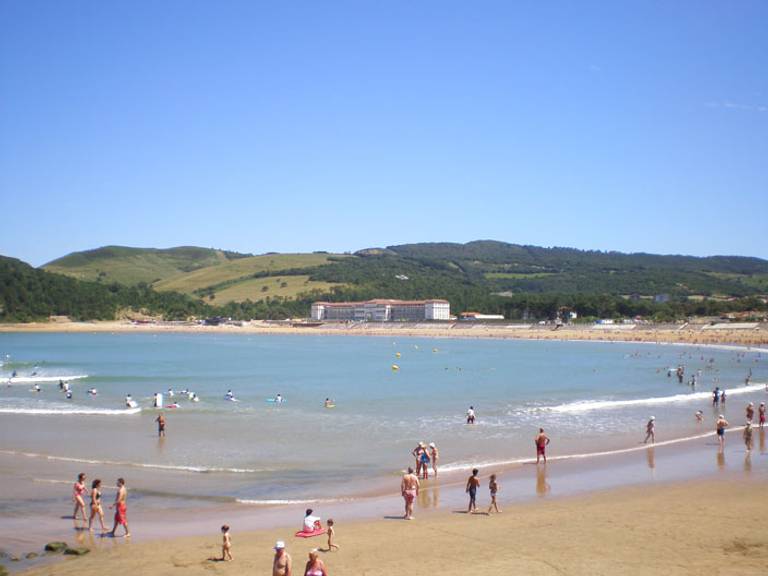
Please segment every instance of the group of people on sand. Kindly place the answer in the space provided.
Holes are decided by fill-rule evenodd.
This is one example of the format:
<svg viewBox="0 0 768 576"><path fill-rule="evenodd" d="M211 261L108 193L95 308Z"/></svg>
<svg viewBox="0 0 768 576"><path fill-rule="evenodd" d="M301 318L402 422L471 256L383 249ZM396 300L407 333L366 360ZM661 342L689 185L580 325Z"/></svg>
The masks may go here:
<svg viewBox="0 0 768 576"><path fill-rule="evenodd" d="M400 486L401 494L404 500L405 509L403 518L407 520L413 520L413 506L421 488L420 479L428 479L427 470L431 457L432 466L436 477L438 452L434 443L429 443L429 450L423 442L419 442L418 446L411 452L416 459L416 469L409 467L402 477ZM473 513L477 511L476 500L477 491L480 486L479 469L475 468L467 481L466 490L469 497L468 513ZM534 439L537 457L536 464L546 463L546 450L551 441L542 427ZM500 512L496 498L499 488L496 474L491 474L489 481L490 503L487 514L493 511Z"/></svg>
<svg viewBox="0 0 768 576"><path fill-rule="evenodd" d="M117 478L117 490L113 504L108 507L115 510L113 527L111 531L107 531L104 521L104 513L102 503L102 494L101 487L102 483L100 479L94 479L91 484L90 495L90 515L86 520L85 501L85 495L87 491L85 473L80 473L74 483L72 496L74 504L73 519L77 522L79 513L81 515L83 524L87 523L88 530L93 531L94 519L98 518L103 535L116 536L116 531L119 526L123 526L125 538L130 536L127 517L127 490L124 478Z"/></svg>
<svg viewBox="0 0 768 576"><path fill-rule="evenodd" d="M274 548L275 554L273 559L272 576L293 576L296 574L293 570L292 565L292 559L290 555L286 550L285 541L277 541ZM328 576L328 571L323 561L319 556L319 550L314 549L308 552L308 560L304 569L304 576Z"/></svg>
<svg viewBox="0 0 768 576"><path fill-rule="evenodd" d="M428 480L430 464L434 475L437 478L439 457L439 450L434 442L430 442L428 446L423 442L419 442L412 452L416 462L416 476Z"/></svg>

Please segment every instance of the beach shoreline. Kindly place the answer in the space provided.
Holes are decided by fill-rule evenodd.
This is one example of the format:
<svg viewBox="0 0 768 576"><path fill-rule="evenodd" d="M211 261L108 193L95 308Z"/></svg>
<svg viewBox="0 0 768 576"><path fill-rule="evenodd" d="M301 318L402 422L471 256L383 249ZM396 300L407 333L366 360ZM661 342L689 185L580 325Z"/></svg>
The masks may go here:
<svg viewBox="0 0 768 576"><path fill-rule="evenodd" d="M768 557L768 525L762 520L768 512L768 500L762 497L767 478L764 470L753 475L731 474L700 480L625 487L503 505L501 515L466 515L461 505L421 514L411 523L397 518L398 509L374 519L350 519L337 523L337 540L342 550L322 555L330 574L399 574L418 566L420 570L452 576L479 570L492 576L513 573L541 575L622 574L762 574ZM284 527L242 531L233 521L234 562L221 563L208 560L220 553L218 527L210 518L208 536L161 537L139 543L112 539L85 557L48 564L23 571L23 575L95 576L104 572L125 573L131 572L156 576L177 573L180 567L188 573L268 573L275 540L285 540L296 571L300 575L308 550L326 545L323 537L305 540L292 537L292 529ZM480 504L487 506L487 496L483 490Z"/></svg>
<svg viewBox="0 0 768 576"><path fill-rule="evenodd" d="M641 324L573 325L557 328L550 325L517 324L417 323L357 323L353 324L325 323L318 326L264 321L255 321L211 326L189 323L173 322L136 323L128 321L109 321L87 322L55 321L43 322L0 324L0 333L158 333L276 335L318 335L400 337L421 337L425 338L580 341L701 345L731 345L749 348L768 345L768 325L758 324L729 326L704 324L688 325L645 325Z"/></svg>

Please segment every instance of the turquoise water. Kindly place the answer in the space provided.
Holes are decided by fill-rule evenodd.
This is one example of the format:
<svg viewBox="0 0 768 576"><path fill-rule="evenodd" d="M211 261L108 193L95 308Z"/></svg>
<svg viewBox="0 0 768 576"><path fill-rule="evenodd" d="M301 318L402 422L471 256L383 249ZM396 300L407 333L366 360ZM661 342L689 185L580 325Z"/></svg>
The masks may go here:
<svg viewBox="0 0 768 576"><path fill-rule="evenodd" d="M444 471L530 458L534 433L543 425L552 438L551 455L564 456L638 446L649 414L657 417L657 440L683 438L710 430L714 414L723 410L733 424L742 424L745 403L767 398L761 385L743 386L750 369L753 384L768 381L765 354L727 349L613 343L328 336L282 336L197 334L0 334L0 380L5 381L15 369L18 378L47 378L34 393L31 380L0 387L0 489L0 515L31 505L46 505L41 493L65 492L79 469L108 479L126 475L136 498L151 498L155 505L183 507L193 502L238 501L260 503L347 497L388 483L411 462L410 452L419 441L438 443L442 466ZM201 402L175 396L180 408L165 410L169 433L164 440L157 439L151 396L169 388L194 390ZM698 397L666 371L684 363L688 375L699 371ZM731 390L725 407L712 408L708 392L716 385ZM73 398L67 401L56 380L87 374L87 378L70 381ZM142 411L128 414L123 407L126 393L138 401ZM472 404L479 420L475 426L464 425L464 413ZM705 411L705 424L696 424L693 414L698 409ZM265 401L279 393L287 400L281 406ZM336 409L323 408L325 397L335 399ZM226 391L232 390L239 402L225 401Z"/></svg>

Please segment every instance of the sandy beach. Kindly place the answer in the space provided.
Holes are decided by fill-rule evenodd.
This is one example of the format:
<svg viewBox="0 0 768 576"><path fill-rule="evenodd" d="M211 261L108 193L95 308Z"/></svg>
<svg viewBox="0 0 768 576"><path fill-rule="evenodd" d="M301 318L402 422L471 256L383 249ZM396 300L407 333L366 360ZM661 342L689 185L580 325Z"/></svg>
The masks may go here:
<svg viewBox="0 0 768 576"><path fill-rule="evenodd" d="M504 507L501 515L467 515L457 510L426 514L411 522L390 518L336 525L341 551L322 554L330 575L372 575L401 574L414 571L452 575L479 573L487 574L570 575L664 574L669 575L720 574L763 575L768 557L768 499L764 498L765 476L761 474L746 479L727 476L719 479L649 487L635 487ZM308 550L325 546L325 538L302 540L291 537L287 529L240 533L233 525L234 562L224 563L207 560L220 554L217 526L211 526L211 537L167 539L138 543L115 541L114 545L82 557L27 571L27 575L94 576L106 573L160 576L177 574L181 568L187 574L269 574L274 540L284 539L293 558L295 573L302 574ZM488 500L484 491L481 504Z"/></svg>
<svg viewBox="0 0 768 576"><path fill-rule="evenodd" d="M768 345L768 326L761 324L738 324L640 325L576 325L555 329L550 325L523 324L415 323L367 323L345 324L326 323L318 326L300 326L288 323L257 321L211 326L178 322L134 323L126 321L81 322L56 321L13 324L0 324L0 333L57 333L109 333L113 332L166 333L286 334L311 334L396 337L524 339L533 340L578 340L696 344L700 345L727 344L747 347Z"/></svg>

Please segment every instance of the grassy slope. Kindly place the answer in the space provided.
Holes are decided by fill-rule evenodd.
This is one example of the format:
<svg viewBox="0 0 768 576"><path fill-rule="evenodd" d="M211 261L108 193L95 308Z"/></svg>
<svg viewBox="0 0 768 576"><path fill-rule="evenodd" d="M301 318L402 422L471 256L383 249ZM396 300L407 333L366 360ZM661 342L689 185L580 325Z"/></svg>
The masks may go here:
<svg viewBox="0 0 768 576"><path fill-rule="evenodd" d="M309 276L304 275L296 276L273 276L262 278L252 278L228 287L216 292L214 300L204 299L212 304L221 305L231 302L241 302L247 300L255 302L268 297L274 297L295 298L298 294L316 290L326 291L339 284L309 280Z"/></svg>
<svg viewBox="0 0 768 576"><path fill-rule="evenodd" d="M221 251L210 249L191 247L184 247L161 250L121 247L106 247L84 252L74 253L46 264L43 268L47 271L62 274L82 280L99 280L104 283L117 282L123 284L149 283L195 269L228 261Z"/></svg>
<svg viewBox="0 0 768 576"><path fill-rule="evenodd" d="M295 268L302 268L322 265L328 263L329 254L270 254L243 258L204 268L188 273L181 273L157 283L154 287L159 290L170 290L188 293L224 282L241 278L245 281L251 281L248 277L256 273L279 271ZM231 285L224 290L230 290L236 287Z"/></svg>

